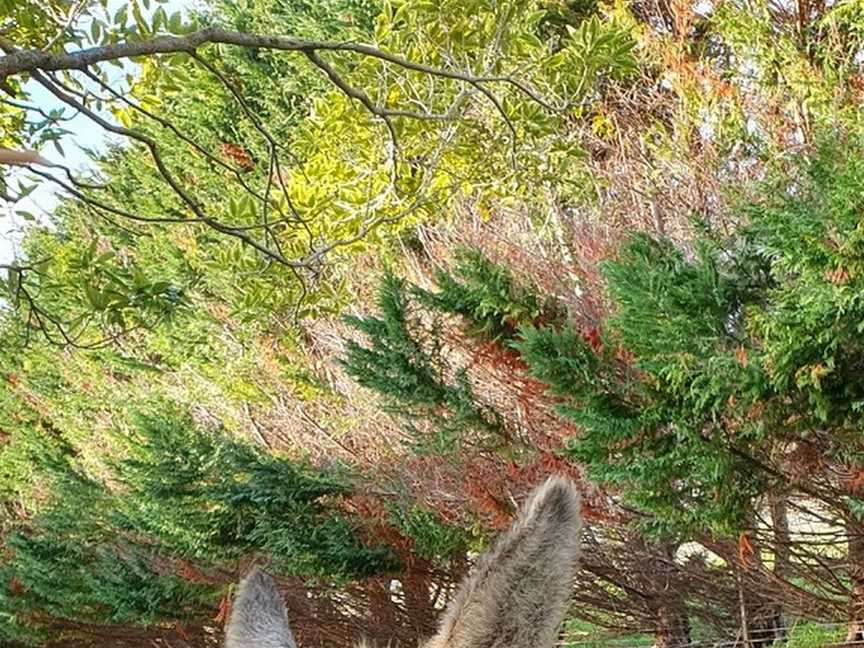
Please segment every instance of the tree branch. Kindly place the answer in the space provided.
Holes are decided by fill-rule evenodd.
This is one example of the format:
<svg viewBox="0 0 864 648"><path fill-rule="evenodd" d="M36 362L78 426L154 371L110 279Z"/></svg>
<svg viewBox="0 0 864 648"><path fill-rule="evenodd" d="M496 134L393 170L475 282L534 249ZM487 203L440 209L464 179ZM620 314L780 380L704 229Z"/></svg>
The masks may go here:
<svg viewBox="0 0 864 648"><path fill-rule="evenodd" d="M234 237L257 250L267 257L283 265L300 268L304 268L308 265L287 259L276 250L271 249L257 241L242 230L223 223L207 215L201 205L182 187L174 176L168 169L161 157L156 142L150 137L124 127L113 124L89 109L76 99L65 93L38 71L33 71L33 78L61 101L77 109L107 131L133 139L145 145L148 149L159 173L175 193L189 209L197 220L224 234Z"/></svg>
<svg viewBox="0 0 864 648"><path fill-rule="evenodd" d="M324 72L333 84L337 86L345 95L360 102L368 111L382 120L385 124L389 132L391 143L392 180L394 184L397 178L398 162L398 139L394 125L388 111L377 106L365 92L352 86L347 82L324 60L314 51L309 51L304 53L312 64Z"/></svg>
<svg viewBox="0 0 864 648"><path fill-rule="evenodd" d="M348 42L315 41L285 36L263 35L229 31L220 28L210 27L182 36L163 36L139 42L126 42L90 48L71 53L53 54L38 50L18 50L8 41L0 41L0 47L8 54L0 59L0 84L15 75L40 71L57 71L82 70L92 65L104 62L158 54L185 53L192 55L203 45L214 43L228 44L242 47L297 52L306 54L323 51L349 52L380 60L408 70L428 75L472 84L503 83L511 85L536 102L553 112L559 110L524 83L508 76L479 76L468 73L417 63L367 44Z"/></svg>

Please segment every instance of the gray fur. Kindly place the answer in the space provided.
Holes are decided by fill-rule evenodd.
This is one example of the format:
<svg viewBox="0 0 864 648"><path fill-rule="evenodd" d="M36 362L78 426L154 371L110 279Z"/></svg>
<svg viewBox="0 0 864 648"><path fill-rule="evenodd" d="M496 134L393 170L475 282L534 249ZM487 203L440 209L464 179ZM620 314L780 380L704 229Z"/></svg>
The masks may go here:
<svg viewBox="0 0 864 648"><path fill-rule="evenodd" d="M523 507L518 520L477 563L446 610L438 632L423 648L551 648L564 615L577 563L581 525L579 496L572 482L564 478L552 477L535 491ZM272 580L256 569L241 582L227 631L226 648L295 648L284 606Z"/></svg>
<svg viewBox="0 0 864 648"><path fill-rule="evenodd" d="M523 508L519 518L505 535L501 537L491 551L480 558L472 572L448 607L437 634L424 648L548 648L553 645L570 593L575 572L581 530L580 501L576 489L568 479L551 478L533 493Z"/></svg>
<svg viewBox="0 0 864 648"><path fill-rule="evenodd" d="M295 648L295 644L289 625L284 602L272 578L255 567L241 582L235 597L226 633L226 648Z"/></svg>

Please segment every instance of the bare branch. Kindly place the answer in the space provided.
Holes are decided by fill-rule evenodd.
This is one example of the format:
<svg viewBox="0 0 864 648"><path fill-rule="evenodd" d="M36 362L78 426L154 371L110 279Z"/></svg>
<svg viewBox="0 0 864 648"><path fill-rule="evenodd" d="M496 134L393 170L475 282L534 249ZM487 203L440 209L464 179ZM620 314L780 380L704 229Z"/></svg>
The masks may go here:
<svg viewBox="0 0 864 648"><path fill-rule="evenodd" d="M36 268L42 261L25 265L9 264L0 264L0 269L4 269L8 272L17 274L16 286L11 303L13 307L17 309L23 306L28 310L25 325L25 344L29 344L30 330L34 329L38 330L50 345L81 349L94 349L103 347L117 340L118 334L103 338L95 342L85 343L79 342L87 330L88 320L80 324L77 332L69 329L68 325L46 310L38 303L37 298L26 284L26 275L31 274L43 274ZM135 329L126 329L124 333L130 332Z"/></svg>
<svg viewBox="0 0 864 648"><path fill-rule="evenodd" d="M47 173L28 166L28 170L48 181L58 185L75 198L99 210L105 211L132 221L143 223L180 224L201 224L197 219L177 217L156 217L142 216L111 206L83 193L77 189L75 181L67 183Z"/></svg>
<svg viewBox="0 0 864 648"><path fill-rule="evenodd" d="M34 112L40 115L47 120L55 123L71 121L75 118L75 115L67 116L53 116L42 109L42 108L24 103L2 98L0 102L23 111Z"/></svg>
<svg viewBox="0 0 864 648"><path fill-rule="evenodd" d="M502 118L511 134L511 147L512 163L515 167L516 163L517 151L518 134L514 125L507 113L503 105L495 94L490 91L481 83L472 83L470 84L483 94L493 105Z"/></svg>
<svg viewBox="0 0 864 648"><path fill-rule="evenodd" d="M284 36L258 35L208 28L182 36L165 36L139 42L116 43L68 53L20 50L0 36L0 49L8 54L0 58L0 85L13 75L28 74L57 98L107 131L138 142L147 148L158 172L189 212L188 217L150 217L131 213L100 200L86 189L103 189L81 183L64 167L68 183L49 173L33 172L60 186L111 222L109 214L140 223L191 224L205 225L237 239L259 251L267 260L288 267L297 276L305 295L306 285L298 270L316 271L323 264L326 254L334 249L355 243L383 224L399 222L425 205L432 179L445 150L455 135L459 113L469 98L479 93L488 99L504 120L512 136L515 163L517 132L500 99L483 84L506 83L548 109L556 109L524 83L506 76L489 76L493 55L502 34L500 29L490 50L485 71L479 74L424 65L363 43L314 41ZM360 102L370 114L384 122L390 135L393 182L397 180L399 144L394 119L401 118L449 122L433 154L423 163L424 177L410 205L395 214L368 214L354 235L313 246L314 236L307 223L295 209L284 180L279 159L280 146L246 103L242 93L218 67L201 56L198 50L205 45L219 43L248 48L296 52L302 54L348 97ZM238 170L227 164L186 135L169 120L157 115L114 90L88 67L107 61L172 53L186 53L213 75L227 88L253 126L267 142L269 149L268 179L263 194L248 185ZM148 134L113 123L87 106L90 92L70 88L54 76L55 72L80 70L115 99L164 127L211 162L231 172L247 192L261 202L261 223L240 226L229 225L210 216L204 206L169 168L161 156L158 142ZM320 53L326 51L351 53L370 58L430 77L453 81L461 85L455 99L445 113L387 108L371 98L363 89L351 85ZM302 258L290 259L283 253L278 235L271 228L291 222L298 223L308 232L309 254ZM272 185L277 179L294 219L283 218L271 220L268 215Z"/></svg>
<svg viewBox="0 0 864 648"><path fill-rule="evenodd" d="M277 176L283 194L295 220L303 226L311 242L312 235L308 225L308 221L301 216L293 203L283 178L278 156L279 145L255 113L249 107L240 91L219 69L196 53L193 53L191 57L221 82L226 89L231 93L252 125L264 138L268 142L270 160Z"/></svg>
<svg viewBox="0 0 864 648"><path fill-rule="evenodd" d="M312 255L303 260L307 263L314 264L322 262L326 254L337 248L351 245L365 238L368 234L382 225L396 223L406 218L423 207L427 192L442 156L449 145L456 132L455 124L451 124L448 130L442 136L424 172L424 177L411 205L394 215L374 218L363 224L353 236L333 241L325 246L314 251ZM459 93L454 99L446 114L450 116L455 116L464 104L477 89L472 85Z"/></svg>
<svg viewBox="0 0 864 648"><path fill-rule="evenodd" d="M63 38L67 31L84 10L87 6L86 0L79 0L70 6L65 22L61 29L55 35L42 49L44 51L49 51Z"/></svg>

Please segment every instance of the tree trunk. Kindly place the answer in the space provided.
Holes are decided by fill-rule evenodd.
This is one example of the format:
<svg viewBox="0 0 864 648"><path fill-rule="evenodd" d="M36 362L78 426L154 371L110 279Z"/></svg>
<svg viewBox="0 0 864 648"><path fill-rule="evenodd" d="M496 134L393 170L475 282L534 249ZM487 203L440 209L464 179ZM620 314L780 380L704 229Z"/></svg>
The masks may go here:
<svg viewBox="0 0 864 648"><path fill-rule="evenodd" d="M777 645L786 640L786 635L782 604L775 599L765 595L759 584L759 574L766 572L763 560L763 545L754 536L751 540L751 552L747 558L751 565L741 564L736 569L736 578L739 590L740 620L744 646L751 648L766 648ZM771 494L770 501L773 538L774 564L772 570L774 574L782 579L788 572L789 562L789 541L790 537L787 512L787 498L785 494ZM750 519L749 526L755 526L755 519ZM757 580L752 582L754 575Z"/></svg>
<svg viewBox="0 0 864 648"><path fill-rule="evenodd" d="M849 626L846 641L848 645L861 645L864 640L864 527L861 523L851 519L851 513L847 513L846 529L848 538L848 554L850 590L849 611Z"/></svg>
<svg viewBox="0 0 864 648"><path fill-rule="evenodd" d="M404 598L405 611L412 624L417 637L431 636L435 631L438 614L431 597L432 584L424 572L420 572L415 567L414 574L409 573L402 583Z"/></svg>
<svg viewBox="0 0 864 648"><path fill-rule="evenodd" d="M749 620L749 607L746 598L744 585L742 575L743 566L736 564L735 569L736 585L737 589L739 606L739 614L740 632L744 648L753 648L750 641Z"/></svg>
<svg viewBox="0 0 864 648"><path fill-rule="evenodd" d="M655 633L654 648L678 648L691 645L691 631L687 612L683 600L680 596L675 596L674 599L663 605L657 612L657 629Z"/></svg>
<svg viewBox="0 0 864 648"><path fill-rule="evenodd" d="M739 645L745 648L766 648L777 645L775 641L782 641L784 637L783 625L780 605L765 601L763 597L757 596L750 590L744 569L741 565L736 565L735 570L738 593L740 633L741 641Z"/></svg>
<svg viewBox="0 0 864 648"><path fill-rule="evenodd" d="M664 560L658 564L656 572L658 577L653 589L657 596L655 641L654 648L678 648L691 645L691 630L687 608L678 583L674 582L675 562L675 554L679 545L672 543L666 543L655 547L654 550L663 556Z"/></svg>
<svg viewBox="0 0 864 648"><path fill-rule="evenodd" d="M789 575L791 537L788 519L788 495L784 493L775 493L770 496L771 515L774 544L774 560L773 573L779 582L786 580ZM779 603L770 603L767 608L767 617L758 624L758 629L762 644L756 642L755 646L769 646L786 641L787 637L786 623L783 614L783 606Z"/></svg>

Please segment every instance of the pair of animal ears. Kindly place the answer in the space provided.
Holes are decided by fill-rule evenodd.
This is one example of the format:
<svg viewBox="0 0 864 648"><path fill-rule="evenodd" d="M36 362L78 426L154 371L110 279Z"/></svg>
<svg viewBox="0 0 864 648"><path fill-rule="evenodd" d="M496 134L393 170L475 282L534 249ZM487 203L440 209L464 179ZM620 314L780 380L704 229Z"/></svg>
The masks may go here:
<svg viewBox="0 0 864 648"><path fill-rule="evenodd" d="M426 644L427 648L549 648L554 642L566 608L577 564L581 524L579 494L571 481L561 477L552 477L534 491L523 506L515 522L476 563L445 612L436 635ZM254 569L240 582L226 633L226 648L296 648L283 599L273 579L259 569Z"/></svg>

